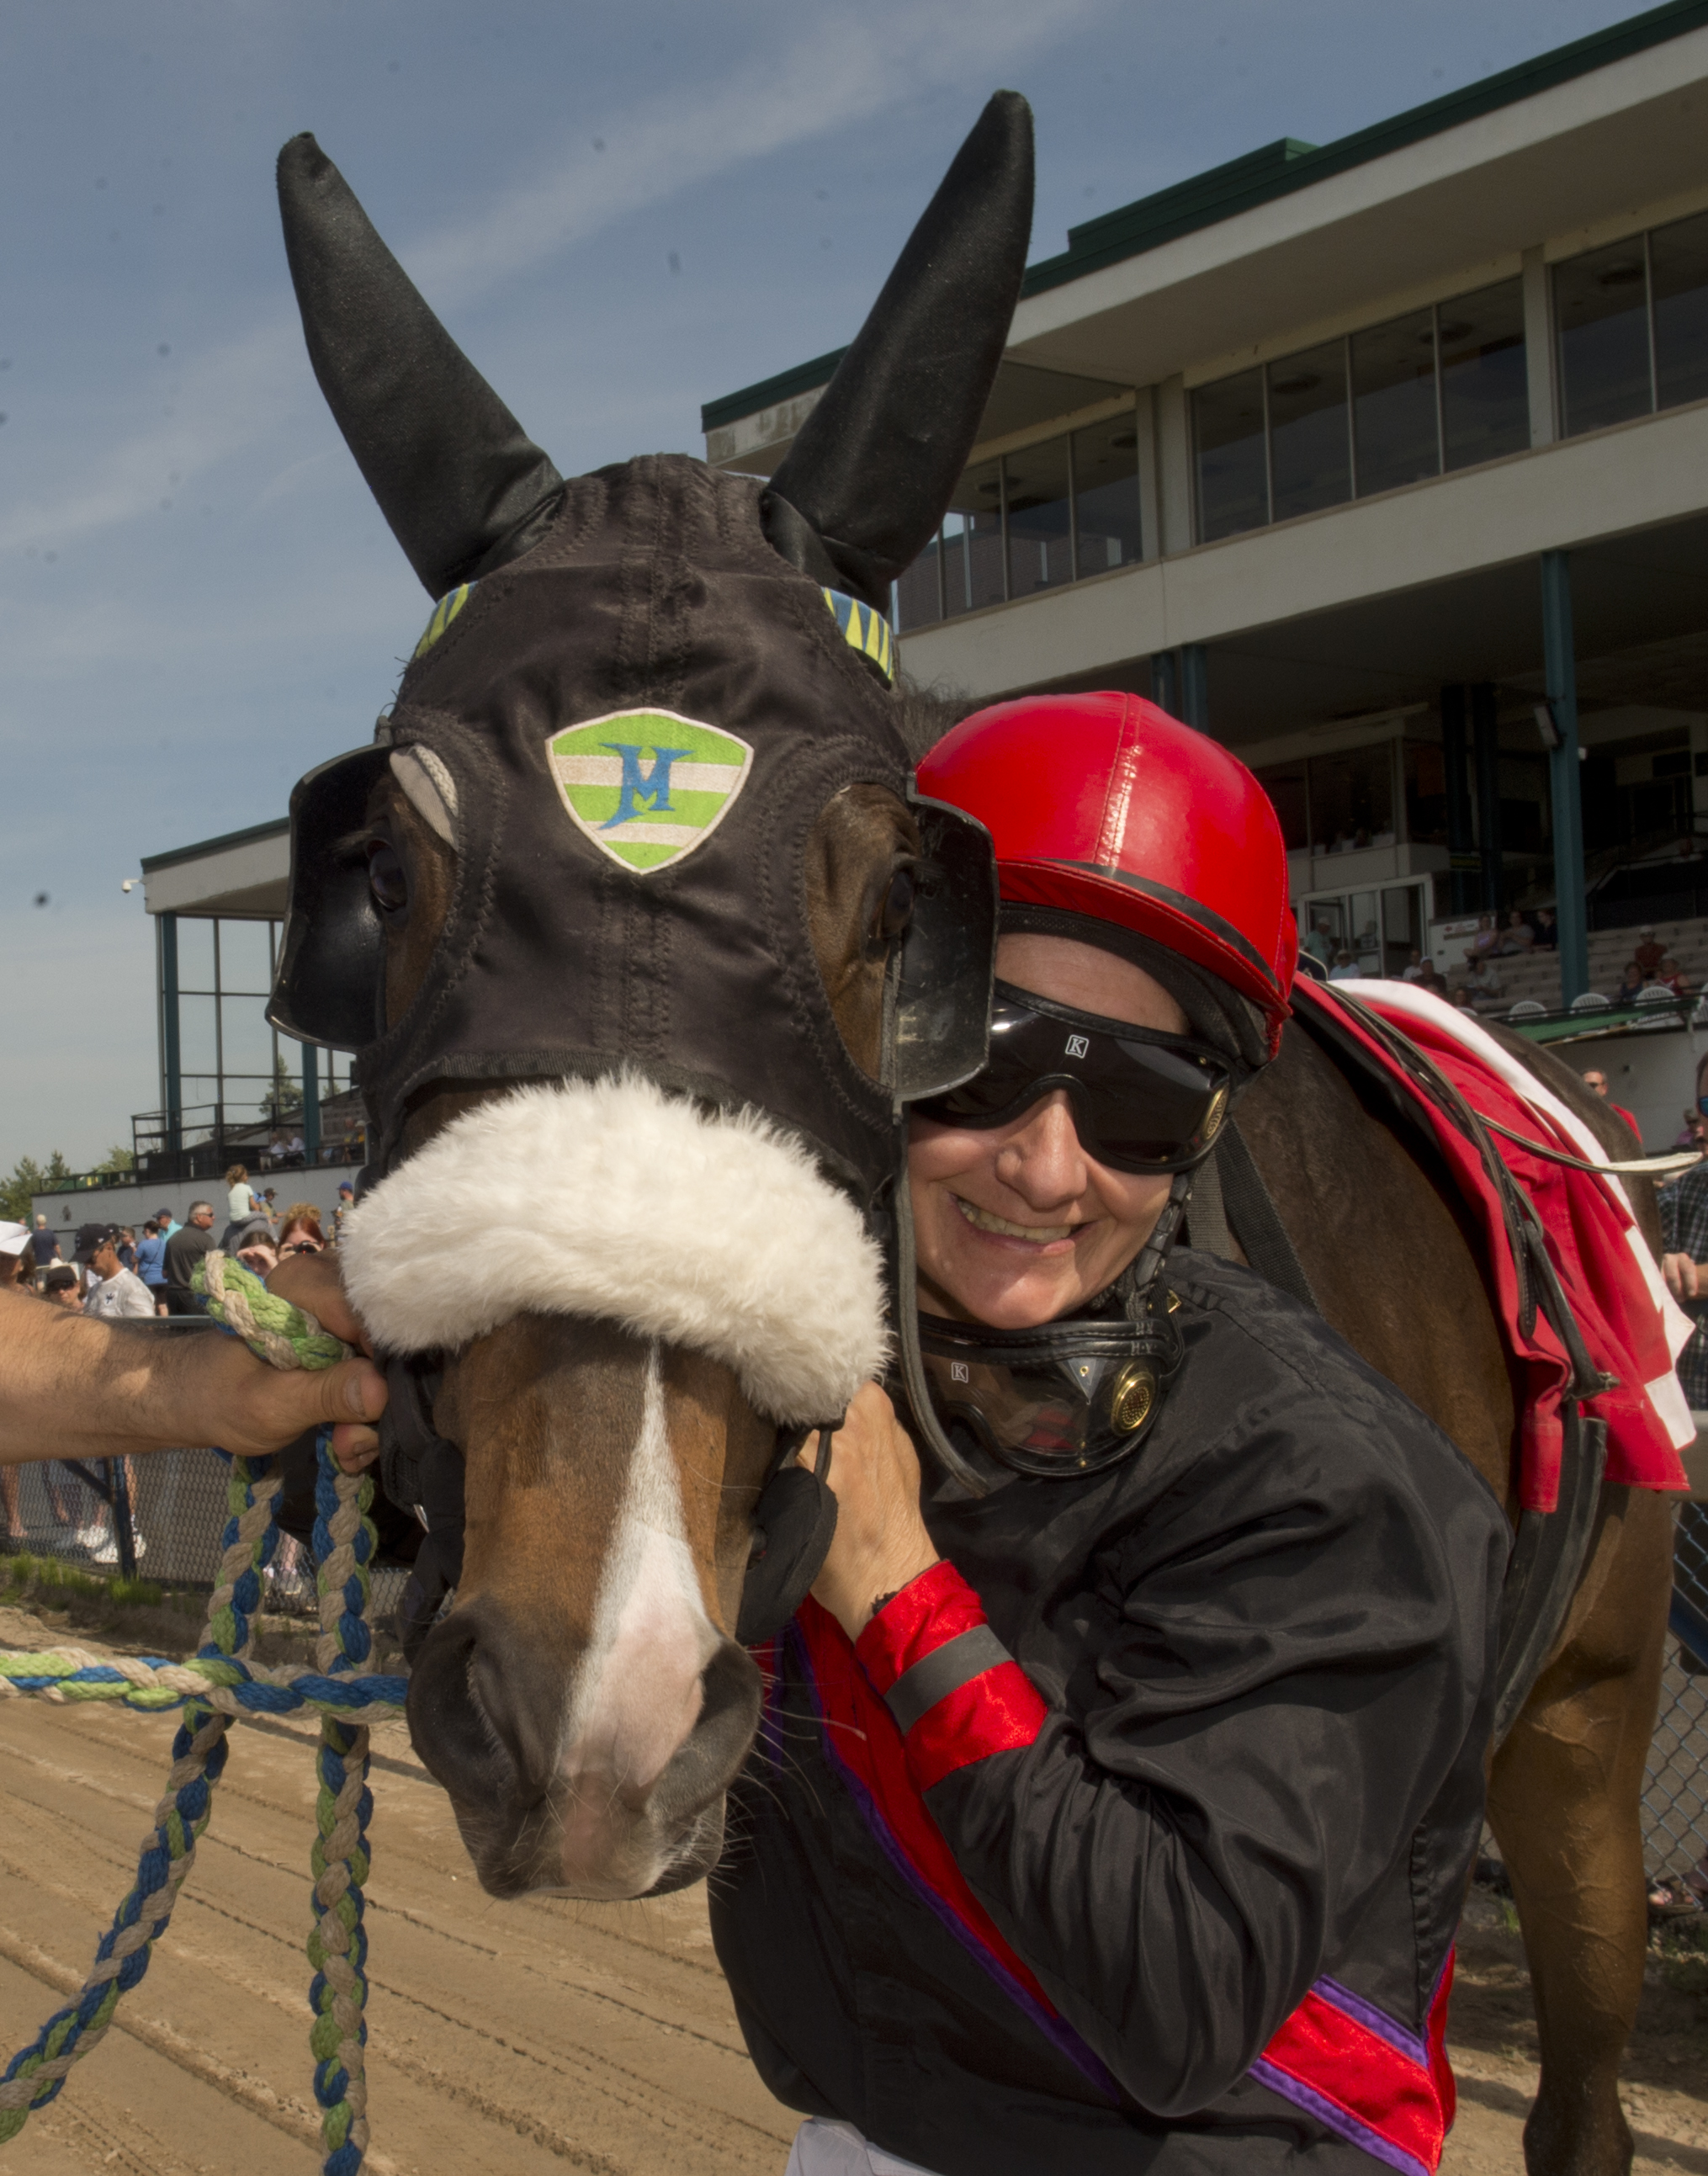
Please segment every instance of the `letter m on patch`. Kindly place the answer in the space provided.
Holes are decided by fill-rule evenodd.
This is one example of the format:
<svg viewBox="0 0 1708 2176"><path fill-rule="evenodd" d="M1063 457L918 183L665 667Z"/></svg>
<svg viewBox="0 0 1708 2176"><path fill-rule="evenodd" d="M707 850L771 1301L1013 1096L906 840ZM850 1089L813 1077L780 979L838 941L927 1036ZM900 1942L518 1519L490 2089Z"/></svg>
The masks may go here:
<svg viewBox="0 0 1708 2176"><path fill-rule="evenodd" d="M640 761L645 749L639 744L605 743L605 746L620 757L622 766L618 805L615 812L599 828L607 830L639 816L643 802L655 814L671 811L671 775L673 764L690 754L688 748L658 747L652 751L653 761L650 771L643 775Z"/></svg>

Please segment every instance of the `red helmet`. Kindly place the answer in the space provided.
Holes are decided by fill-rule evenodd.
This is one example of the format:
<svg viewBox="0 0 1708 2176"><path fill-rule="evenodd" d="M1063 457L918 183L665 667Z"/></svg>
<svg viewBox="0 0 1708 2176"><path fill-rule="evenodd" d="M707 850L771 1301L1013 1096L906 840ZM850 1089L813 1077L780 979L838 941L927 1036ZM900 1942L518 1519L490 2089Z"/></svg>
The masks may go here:
<svg viewBox="0 0 1708 2176"><path fill-rule="evenodd" d="M918 790L976 816L993 834L1003 900L1065 909L1140 933L1224 980L1264 1012L1271 1056L1277 1051L1297 956L1297 929L1289 907L1286 854L1272 804L1248 769L1220 745L1134 695L1114 692L1025 697L975 713L949 732L918 765Z"/></svg>

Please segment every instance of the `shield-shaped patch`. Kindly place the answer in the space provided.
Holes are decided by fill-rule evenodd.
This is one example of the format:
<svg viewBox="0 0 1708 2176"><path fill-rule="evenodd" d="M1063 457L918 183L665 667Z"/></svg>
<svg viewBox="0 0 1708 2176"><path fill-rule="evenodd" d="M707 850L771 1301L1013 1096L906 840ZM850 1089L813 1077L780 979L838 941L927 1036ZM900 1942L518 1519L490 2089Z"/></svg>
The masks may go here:
<svg viewBox="0 0 1708 2176"><path fill-rule="evenodd" d="M547 758L573 821L596 846L628 870L645 875L678 862L709 837L744 787L753 759L751 744L721 729L661 710L636 710L611 714L549 737Z"/></svg>

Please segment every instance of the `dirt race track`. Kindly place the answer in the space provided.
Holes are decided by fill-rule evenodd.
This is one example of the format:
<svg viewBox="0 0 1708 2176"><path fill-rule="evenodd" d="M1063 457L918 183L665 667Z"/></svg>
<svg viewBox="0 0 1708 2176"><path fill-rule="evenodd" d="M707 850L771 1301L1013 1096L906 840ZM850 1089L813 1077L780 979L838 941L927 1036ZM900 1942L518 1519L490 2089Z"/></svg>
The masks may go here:
<svg viewBox="0 0 1708 2176"><path fill-rule="evenodd" d="M780 2176L796 2119L764 2091L748 2063L710 1944L703 1890L648 1905L496 1904L475 1883L443 1799L394 1724L377 1731L373 1879L369 1894L371 2108L375 2175L536 2176L573 2168L609 2176ZM104 2043L75 2071L58 2099L0 2151L0 2176L313 2175L320 2158L309 2083L306 1866L313 1831L312 1732L270 1724L238 1727L210 1826L166 1937ZM171 1725L163 1720L17 1700L0 1707L0 2051L21 2046L83 1977L98 1935L128 1887L166 1769ZM1515 1938L1493 1925L1466 1935L1454 2032L1462 2108L1444 2165L1447 2176L1482 2176L1522 2168L1519 2131L1533 2077L1528 1996ZM1699 2004L1656 1990L1638 2048L1629 2100L1642 2168L1708 2173L1708 2033ZM0 1645L24 1645L8 1610Z"/></svg>

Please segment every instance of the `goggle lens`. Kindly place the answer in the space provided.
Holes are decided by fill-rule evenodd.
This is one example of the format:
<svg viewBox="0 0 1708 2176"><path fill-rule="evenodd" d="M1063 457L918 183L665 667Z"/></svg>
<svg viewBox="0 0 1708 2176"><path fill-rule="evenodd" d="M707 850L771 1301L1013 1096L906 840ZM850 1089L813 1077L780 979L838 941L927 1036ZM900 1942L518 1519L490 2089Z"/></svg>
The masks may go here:
<svg viewBox="0 0 1708 2176"><path fill-rule="evenodd" d="M1099 1470L1130 1455L1148 1429L1180 1355L1172 1327L1161 1323L1071 1323L1003 1336L922 1314L919 1319L921 1362L933 1408L945 1430L958 1425L972 1434L982 1450L1007 1466L1042 1477L1067 1478Z"/></svg>
<svg viewBox="0 0 1708 2176"><path fill-rule="evenodd" d="M1007 1123L1056 1088L1069 1093L1084 1149L1098 1161L1128 1172L1162 1172L1189 1167L1210 1151L1226 1117L1232 1069L1224 1056L1201 1044L1080 1013L998 983L992 1015L989 1062L973 1080L915 1107L929 1120L979 1129Z"/></svg>

